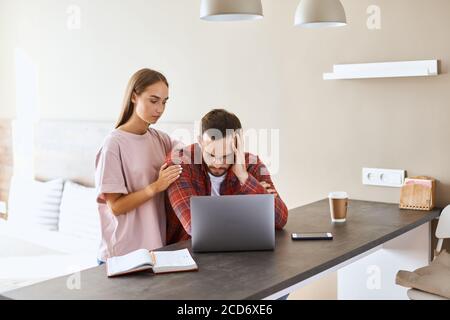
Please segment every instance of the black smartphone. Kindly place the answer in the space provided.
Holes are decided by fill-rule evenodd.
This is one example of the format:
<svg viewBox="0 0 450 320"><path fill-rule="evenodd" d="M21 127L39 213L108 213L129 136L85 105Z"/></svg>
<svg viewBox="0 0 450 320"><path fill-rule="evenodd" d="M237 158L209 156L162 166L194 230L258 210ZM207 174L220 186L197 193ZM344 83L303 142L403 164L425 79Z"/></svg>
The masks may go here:
<svg viewBox="0 0 450 320"><path fill-rule="evenodd" d="M292 236L292 240L333 240L333 234L328 232L318 232L316 233L293 233Z"/></svg>

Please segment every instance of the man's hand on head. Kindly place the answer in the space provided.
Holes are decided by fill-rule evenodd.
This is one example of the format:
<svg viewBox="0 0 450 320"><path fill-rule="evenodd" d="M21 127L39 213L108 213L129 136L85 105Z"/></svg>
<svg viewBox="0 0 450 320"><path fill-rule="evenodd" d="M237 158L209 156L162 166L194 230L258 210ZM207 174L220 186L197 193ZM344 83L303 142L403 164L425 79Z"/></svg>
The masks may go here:
<svg viewBox="0 0 450 320"><path fill-rule="evenodd" d="M246 183L248 176L247 168L245 159L244 144L243 139L242 130L234 132L233 139L233 150L235 154L235 162L232 167L232 171L237 177L242 185Z"/></svg>

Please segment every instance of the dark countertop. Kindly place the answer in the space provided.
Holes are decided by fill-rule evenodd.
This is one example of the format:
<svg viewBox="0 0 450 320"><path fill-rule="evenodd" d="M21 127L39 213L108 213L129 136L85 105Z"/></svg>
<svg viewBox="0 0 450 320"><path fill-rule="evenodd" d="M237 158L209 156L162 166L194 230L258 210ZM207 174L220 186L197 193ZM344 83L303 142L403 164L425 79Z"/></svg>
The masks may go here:
<svg viewBox="0 0 450 320"><path fill-rule="evenodd" d="M290 211L288 224L284 230L276 232L276 251L194 254L193 256L199 267L199 272L176 273L161 275L154 275L150 273L139 273L111 279L106 277L105 265L81 272L81 290L68 290L66 284L68 277L62 277L6 293L2 293L5 297L16 299L175 299L185 300L224 299L228 300L261 299L322 272L371 249L434 219L440 215L441 209L436 209L429 212L422 211L400 210L397 204L392 204L354 200L350 202L347 223L333 225L330 218L328 200L322 200ZM293 242L290 237L292 232L333 232L334 241L301 241ZM190 248L190 240L163 249L172 250Z"/></svg>

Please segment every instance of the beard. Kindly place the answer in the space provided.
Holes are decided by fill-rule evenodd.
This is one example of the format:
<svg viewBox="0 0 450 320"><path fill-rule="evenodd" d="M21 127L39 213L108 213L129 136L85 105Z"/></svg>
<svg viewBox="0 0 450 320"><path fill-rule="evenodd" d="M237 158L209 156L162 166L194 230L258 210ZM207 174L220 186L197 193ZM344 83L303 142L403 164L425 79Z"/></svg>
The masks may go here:
<svg viewBox="0 0 450 320"><path fill-rule="evenodd" d="M216 177L220 177L224 175L228 172L228 168L220 168L220 169L212 167L208 167L208 170L210 174Z"/></svg>

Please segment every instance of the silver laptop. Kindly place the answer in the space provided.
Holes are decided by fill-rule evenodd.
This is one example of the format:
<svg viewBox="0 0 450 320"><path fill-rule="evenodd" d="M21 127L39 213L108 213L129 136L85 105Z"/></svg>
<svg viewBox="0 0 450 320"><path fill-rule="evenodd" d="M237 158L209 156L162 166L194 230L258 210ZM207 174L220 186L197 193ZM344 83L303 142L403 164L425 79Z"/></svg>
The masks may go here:
<svg viewBox="0 0 450 320"><path fill-rule="evenodd" d="M274 195L239 195L237 196L204 196L191 198L191 224L192 246L194 252L216 252L239 251L273 250L275 247L275 220Z"/></svg>

